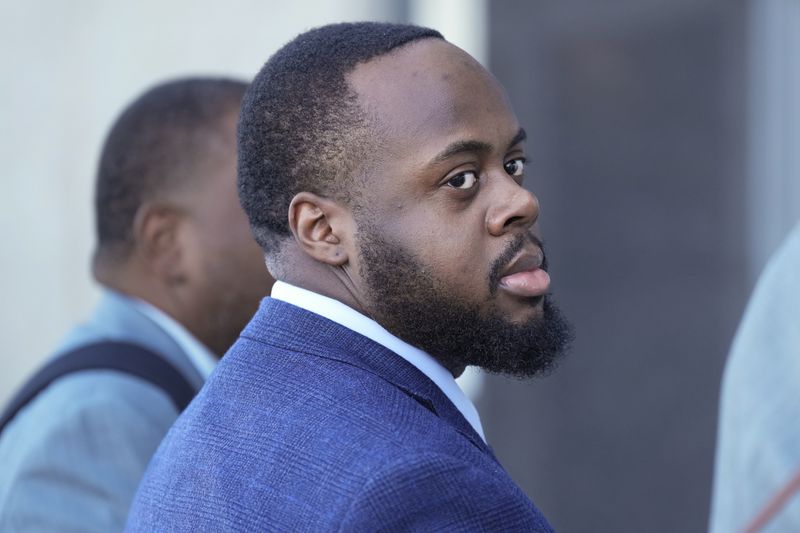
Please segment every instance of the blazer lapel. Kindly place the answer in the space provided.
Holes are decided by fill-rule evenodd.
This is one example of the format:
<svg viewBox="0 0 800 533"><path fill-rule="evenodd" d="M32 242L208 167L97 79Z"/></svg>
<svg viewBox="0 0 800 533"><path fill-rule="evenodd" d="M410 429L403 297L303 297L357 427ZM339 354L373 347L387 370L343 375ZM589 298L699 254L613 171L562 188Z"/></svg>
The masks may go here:
<svg viewBox="0 0 800 533"><path fill-rule="evenodd" d="M337 323L288 303L265 297L259 310L243 332L242 336L305 353L346 363L367 371L394 385L423 405L449 424L477 447L494 458L492 451L455 406L432 380L413 365L400 356L381 345Z"/></svg>

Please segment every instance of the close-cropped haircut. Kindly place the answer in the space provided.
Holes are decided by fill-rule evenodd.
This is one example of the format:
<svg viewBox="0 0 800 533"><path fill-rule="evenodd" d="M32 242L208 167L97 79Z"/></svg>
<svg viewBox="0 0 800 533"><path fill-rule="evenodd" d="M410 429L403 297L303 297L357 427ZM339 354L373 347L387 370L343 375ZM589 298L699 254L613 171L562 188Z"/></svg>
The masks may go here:
<svg viewBox="0 0 800 533"><path fill-rule="evenodd" d="M237 111L248 85L244 82L225 78L186 78L160 84L147 91L129 105L116 120L106 138L101 154L97 171L95 193L96 226L98 253L122 258L129 253L133 244L132 226L137 211L143 203L182 186L204 186L200 183L188 183L204 173L198 172L210 139L220 134L224 118Z"/></svg>
<svg viewBox="0 0 800 533"><path fill-rule="evenodd" d="M284 46L269 59L252 82L243 101L238 130L238 184L241 203L249 219L254 237L265 251L276 251L281 241L291 235L288 220L288 206L297 192L306 191L346 201L354 199L351 189L374 132L345 78L358 64L383 55L410 42L426 38L443 38L437 31L415 26L383 23L363 22L328 25L301 34Z"/></svg>

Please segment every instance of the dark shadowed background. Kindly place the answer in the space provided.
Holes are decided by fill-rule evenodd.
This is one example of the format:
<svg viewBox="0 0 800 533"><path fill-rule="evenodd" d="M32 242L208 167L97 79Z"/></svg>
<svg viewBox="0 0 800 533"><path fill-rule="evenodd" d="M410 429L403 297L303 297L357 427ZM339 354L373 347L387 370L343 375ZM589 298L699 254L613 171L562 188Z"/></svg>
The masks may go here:
<svg viewBox="0 0 800 533"><path fill-rule="evenodd" d="M720 377L727 351L762 257L763 239L775 238L763 230L751 190L761 177L748 174L751 132L760 122L747 114L755 102L753 33L759 14L748 3L726 0L691 1L537 2L521 1L491 2L490 68L505 86L529 136L529 185L542 202L542 231L549 248L555 293L578 332L573 353L554 376L528 384L490 377L480 404L483 421L500 460L561 532L665 532L705 531L709 506Z"/></svg>

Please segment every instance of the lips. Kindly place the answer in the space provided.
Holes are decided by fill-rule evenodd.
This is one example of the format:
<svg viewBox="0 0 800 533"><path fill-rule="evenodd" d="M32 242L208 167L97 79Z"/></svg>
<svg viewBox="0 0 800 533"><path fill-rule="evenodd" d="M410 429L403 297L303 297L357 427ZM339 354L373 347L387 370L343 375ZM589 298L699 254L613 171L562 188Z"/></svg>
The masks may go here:
<svg viewBox="0 0 800 533"><path fill-rule="evenodd" d="M547 272L542 269L543 255L540 249L534 252L524 251L512 261L508 268L504 271L499 281L499 287L509 293L522 297L535 297L542 296L547 293L550 283L550 278Z"/></svg>

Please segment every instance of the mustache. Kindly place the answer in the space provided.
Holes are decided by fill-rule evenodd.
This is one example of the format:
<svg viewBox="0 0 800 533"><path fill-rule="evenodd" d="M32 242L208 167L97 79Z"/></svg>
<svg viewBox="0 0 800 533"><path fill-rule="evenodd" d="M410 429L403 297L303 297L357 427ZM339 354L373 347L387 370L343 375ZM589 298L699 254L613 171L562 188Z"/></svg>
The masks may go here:
<svg viewBox="0 0 800 533"><path fill-rule="evenodd" d="M489 281L490 293L493 295L498 289L503 270L507 267L510 262L528 243L532 243L538 247L542 253L542 270L548 271L548 262L544 247L543 241L536 236L530 233L522 233L513 238L508 244L506 248L503 252L491 265L489 276Z"/></svg>

